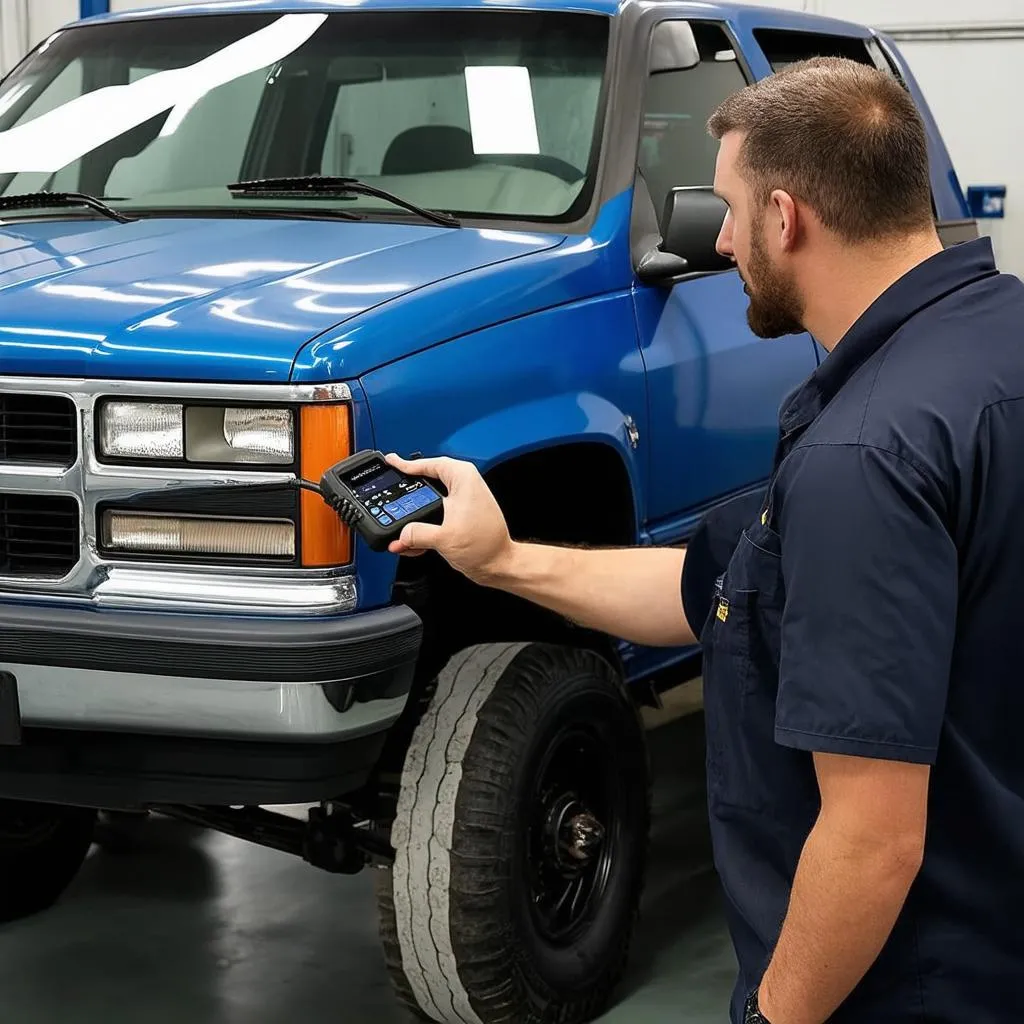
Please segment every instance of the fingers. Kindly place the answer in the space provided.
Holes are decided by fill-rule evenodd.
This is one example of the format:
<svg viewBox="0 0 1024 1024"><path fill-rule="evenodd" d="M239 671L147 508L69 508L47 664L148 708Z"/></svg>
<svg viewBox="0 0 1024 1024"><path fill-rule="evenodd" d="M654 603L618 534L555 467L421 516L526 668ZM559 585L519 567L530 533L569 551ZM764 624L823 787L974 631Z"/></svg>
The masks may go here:
<svg viewBox="0 0 1024 1024"><path fill-rule="evenodd" d="M389 545L389 549L392 553L407 554L415 551L421 553L427 550L437 550L442 528L438 525L419 522L410 524L404 528L398 540Z"/></svg>
<svg viewBox="0 0 1024 1024"><path fill-rule="evenodd" d="M475 468L471 463L461 462L447 457L425 458L410 461L402 458L395 453L385 455L385 461L400 471L409 475L420 475L432 477L441 481L450 494L460 479L464 480L467 474L475 473Z"/></svg>

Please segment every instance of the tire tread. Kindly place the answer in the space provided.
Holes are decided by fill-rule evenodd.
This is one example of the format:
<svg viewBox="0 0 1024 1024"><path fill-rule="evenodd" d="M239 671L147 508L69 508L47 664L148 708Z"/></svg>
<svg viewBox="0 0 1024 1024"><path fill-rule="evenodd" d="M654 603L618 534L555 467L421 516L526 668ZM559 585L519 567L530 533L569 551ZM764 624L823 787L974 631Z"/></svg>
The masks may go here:
<svg viewBox="0 0 1024 1024"><path fill-rule="evenodd" d="M620 690L624 713L637 713L613 667L590 650L519 643L472 646L458 653L439 675L436 697L417 728L408 755L392 838L396 851L395 867L378 873L378 900L385 959L400 1000L416 1018L450 1024L564 1024L590 1020L605 1009L624 972L644 879L641 871L627 926L599 983L562 1006L535 975L525 984L523 963L507 913L494 914L507 880L497 872L508 860L509 849L495 850L495 834L504 827L521 751L552 687L552 680L600 676ZM649 806L649 774L645 779Z"/></svg>

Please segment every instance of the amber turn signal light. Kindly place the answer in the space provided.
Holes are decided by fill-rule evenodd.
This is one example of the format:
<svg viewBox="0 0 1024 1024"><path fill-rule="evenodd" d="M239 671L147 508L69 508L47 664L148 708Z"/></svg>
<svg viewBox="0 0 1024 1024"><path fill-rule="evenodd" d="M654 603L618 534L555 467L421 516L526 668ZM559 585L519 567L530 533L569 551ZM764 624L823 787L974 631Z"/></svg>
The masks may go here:
<svg viewBox="0 0 1024 1024"><path fill-rule="evenodd" d="M301 452L300 469L303 479L319 484L324 471L351 454L351 433L350 410L347 404L312 404L301 408ZM342 524L336 513L327 505L319 494L304 489L301 493L301 564L305 567L327 567L345 565L352 558L352 538L350 530Z"/></svg>

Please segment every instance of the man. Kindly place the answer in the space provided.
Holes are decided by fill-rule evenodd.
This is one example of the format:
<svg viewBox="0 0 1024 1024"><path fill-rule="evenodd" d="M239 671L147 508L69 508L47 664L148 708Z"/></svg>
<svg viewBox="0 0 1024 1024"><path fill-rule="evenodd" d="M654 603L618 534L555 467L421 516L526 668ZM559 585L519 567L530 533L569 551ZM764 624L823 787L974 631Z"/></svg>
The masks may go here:
<svg viewBox="0 0 1024 1024"><path fill-rule="evenodd" d="M590 626L640 643L676 645L701 637L704 647L709 796L715 853L741 972L731 1010L734 1021L983 1024L1024 1019L1024 700L1024 285L997 272L987 239L943 250L932 220L925 130L908 94L890 77L848 61L816 60L778 74L730 98L709 121L720 147L715 186L728 205L718 249L735 260L750 298L749 323L764 338L807 329L830 354L783 407L775 466L764 503L729 539L728 566L714 562L724 536L714 520L687 556L679 550L577 550L513 543L494 500L474 466L449 460L391 461L404 470L438 476L449 489L443 526L410 525L392 550L412 554L433 548L471 579L518 594ZM686 556L685 607L679 589Z"/></svg>

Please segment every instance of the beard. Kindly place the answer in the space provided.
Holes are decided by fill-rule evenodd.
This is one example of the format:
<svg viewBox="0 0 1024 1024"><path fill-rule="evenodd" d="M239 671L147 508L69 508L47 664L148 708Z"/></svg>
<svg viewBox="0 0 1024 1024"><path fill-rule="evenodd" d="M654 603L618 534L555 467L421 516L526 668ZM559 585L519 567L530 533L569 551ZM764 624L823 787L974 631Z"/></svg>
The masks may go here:
<svg viewBox="0 0 1024 1024"><path fill-rule="evenodd" d="M804 302L793 277L778 270L771 261L763 240L762 224L757 224L753 232L748 274L743 280L750 302L747 312L748 325L756 336L767 339L803 332Z"/></svg>

